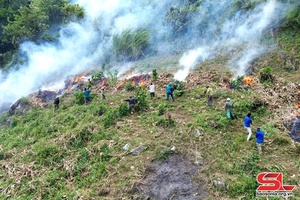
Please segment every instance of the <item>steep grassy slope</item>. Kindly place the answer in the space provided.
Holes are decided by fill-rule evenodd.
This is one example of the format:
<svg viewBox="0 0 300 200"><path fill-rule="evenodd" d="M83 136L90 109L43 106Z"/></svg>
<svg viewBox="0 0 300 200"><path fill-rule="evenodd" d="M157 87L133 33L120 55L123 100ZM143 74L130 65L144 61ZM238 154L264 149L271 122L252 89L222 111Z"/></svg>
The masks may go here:
<svg viewBox="0 0 300 200"><path fill-rule="evenodd" d="M286 68L287 57L282 55L291 55L293 51L289 45L255 62L256 83L252 86L236 90L225 89L221 77L230 76L230 72L226 67L226 58L221 57L197 66L187 79L183 96L175 98L175 102L165 102L164 97L165 85L173 79L160 72L160 77L156 82L158 97L152 101L144 89L139 90L140 95L147 95L145 109L130 115L126 112L127 106L123 100L132 95L136 95L136 91L129 92L120 90L116 92L113 85L108 88L107 100L102 100L98 92L99 86L92 86L92 93L97 94L89 105L77 105L75 96L71 94L64 95L59 109L53 113L52 104L42 108L35 106L23 116L2 116L0 144L0 199L131 199L133 194L133 186L139 183L147 173L147 168L152 160L164 160L173 153L172 146L176 147L175 152L185 154L192 163L199 160L204 163L199 168L199 180L205 180L209 194L208 199L251 199L255 197L255 191L258 186L256 179L258 173L268 171L284 173L284 184L297 185L293 199L299 199L300 163L299 159L300 149L299 145L291 140L288 132L283 126L284 120L276 115L286 108L294 107L295 98L286 101L277 108L264 104L256 106L257 100L263 100L269 91L275 91L273 85L286 86L278 80L274 85L262 84L258 81L258 72L261 67L270 66L276 69L273 73L286 78L286 85L299 81L299 72ZM255 119L252 127L261 126L266 135L262 155L258 154L254 137L250 142L246 142L247 133L243 126L243 116L251 111ZM234 111L238 119L231 121L225 118L224 103L228 96L235 102ZM207 83L214 88L214 104L212 108L206 107L206 99L203 93ZM130 149L143 145L148 148L136 157L123 150L124 144L130 144ZM217 190L213 185L213 180L224 179L228 188L224 191ZM162 63L175 70L179 65L172 58L157 63L157 69ZM202 134L196 138L194 132L197 128ZM292 55L293 62L299 61L297 56ZM12 120L9 126L5 124L8 119ZM147 66L147 63L140 62L141 65ZM159 116L159 111L165 113Z"/></svg>

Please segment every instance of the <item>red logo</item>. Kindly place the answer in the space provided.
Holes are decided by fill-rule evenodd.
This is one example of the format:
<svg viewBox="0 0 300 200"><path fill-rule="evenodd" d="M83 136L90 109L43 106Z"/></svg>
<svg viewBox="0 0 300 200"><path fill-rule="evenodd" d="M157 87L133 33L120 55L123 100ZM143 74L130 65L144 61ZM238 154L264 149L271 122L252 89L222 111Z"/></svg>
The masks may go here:
<svg viewBox="0 0 300 200"><path fill-rule="evenodd" d="M261 173L257 175L257 182L262 185L258 187L257 190L258 191L292 191L295 187L296 186L288 185L283 185L283 177L282 173L268 172L264 173Z"/></svg>

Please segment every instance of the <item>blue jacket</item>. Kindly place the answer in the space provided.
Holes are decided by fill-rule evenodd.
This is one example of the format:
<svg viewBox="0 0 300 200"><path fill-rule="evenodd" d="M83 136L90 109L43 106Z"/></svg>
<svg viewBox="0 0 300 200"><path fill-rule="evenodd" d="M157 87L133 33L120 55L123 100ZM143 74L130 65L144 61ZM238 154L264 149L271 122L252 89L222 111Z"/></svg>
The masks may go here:
<svg viewBox="0 0 300 200"><path fill-rule="evenodd" d="M166 93L173 93L173 89L172 85L169 84L166 88Z"/></svg>
<svg viewBox="0 0 300 200"><path fill-rule="evenodd" d="M259 143L263 143L264 141L264 132L260 130L256 132L256 142Z"/></svg>
<svg viewBox="0 0 300 200"><path fill-rule="evenodd" d="M250 117L246 116L245 115L244 122L244 126L246 127L250 127L250 126L252 123L252 119Z"/></svg>
<svg viewBox="0 0 300 200"><path fill-rule="evenodd" d="M88 90L84 90L84 96L85 98L89 98L90 96L90 92L92 91Z"/></svg>

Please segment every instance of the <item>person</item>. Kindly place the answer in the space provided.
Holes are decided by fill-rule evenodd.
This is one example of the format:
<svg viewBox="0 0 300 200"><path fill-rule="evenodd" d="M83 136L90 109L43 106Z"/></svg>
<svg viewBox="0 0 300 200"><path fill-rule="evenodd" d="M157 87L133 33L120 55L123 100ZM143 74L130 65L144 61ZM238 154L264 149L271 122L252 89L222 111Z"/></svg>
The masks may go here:
<svg viewBox="0 0 300 200"><path fill-rule="evenodd" d="M225 106L226 115L228 119L235 119L235 117L232 111L233 107L233 104L235 103L231 102L230 98L227 98Z"/></svg>
<svg viewBox="0 0 300 200"><path fill-rule="evenodd" d="M252 122L251 113L248 113L244 118L244 127L247 129L248 133L247 141L249 142L250 140L251 134L252 136L251 126Z"/></svg>
<svg viewBox="0 0 300 200"><path fill-rule="evenodd" d="M87 104L90 99L90 94L91 90L84 88L84 92L83 90L84 94L84 103Z"/></svg>
<svg viewBox="0 0 300 200"><path fill-rule="evenodd" d="M174 98L173 91L172 82L170 82L166 88L166 96L167 96L166 100L169 101L169 96L171 96L174 103Z"/></svg>
<svg viewBox="0 0 300 200"><path fill-rule="evenodd" d="M131 96L127 99L123 101L127 101L129 104L129 111L132 115L134 111L135 103L138 101L136 99Z"/></svg>
<svg viewBox="0 0 300 200"><path fill-rule="evenodd" d="M58 109L59 107L60 100L59 97L56 97L54 101L54 110Z"/></svg>
<svg viewBox="0 0 300 200"><path fill-rule="evenodd" d="M212 97L213 92L212 88L210 86L206 86L206 89L204 93L205 94L207 95L207 104L208 106L212 106L213 102L213 95Z"/></svg>
<svg viewBox="0 0 300 200"><path fill-rule="evenodd" d="M106 92L103 86L100 90L101 96L102 96L102 100L105 100L106 99L105 92Z"/></svg>
<svg viewBox="0 0 300 200"><path fill-rule="evenodd" d="M259 128L261 127L257 127L256 136L256 141L259 153L260 154L262 154L262 145L264 141L264 132Z"/></svg>
<svg viewBox="0 0 300 200"><path fill-rule="evenodd" d="M154 96L155 98L155 87L152 82L149 87L150 89L150 97L152 100Z"/></svg>

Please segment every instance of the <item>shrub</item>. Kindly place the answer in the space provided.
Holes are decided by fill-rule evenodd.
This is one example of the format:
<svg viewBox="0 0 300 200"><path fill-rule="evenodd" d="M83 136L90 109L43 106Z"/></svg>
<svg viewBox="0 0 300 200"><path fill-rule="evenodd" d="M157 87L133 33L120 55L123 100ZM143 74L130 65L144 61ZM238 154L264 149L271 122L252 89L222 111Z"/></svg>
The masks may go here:
<svg viewBox="0 0 300 200"><path fill-rule="evenodd" d="M159 105L158 108L158 114L159 116L163 115L166 109L166 105L167 104L163 103Z"/></svg>
<svg viewBox="0 0 300 200"><path fill-rule="evenodd" d="M106 106L104 104L100 104L98 107L97 113L99 116L103 115L106 111Z"/></svg>
<svg viewBox="0 0 300 200"><path fill-rule="evenodd" d="M119 117L129 116L127 115L131 114L129 112L128 106L125 104L121 104L119 107Z"/></svg>
<svg viewBox="0 0 300 200"><path fill-rule="evenodd" d="M127 92L128 91L133 91L135 89L135 85L134 87L130 82L126 82L125 87Z"/></svg>
<svg viewBox="0 0 300 200"><path fill-rule="evenodd" d="M159 149L161 148L157 149L155 152L155 154L154 158L159 161L162 161L160 162L167 160L167 158L173 154L173 153L174 152L169 149Z"/></svg>
<svg viewBox="0 0 300 200"><path fill-rule="evenodd" d="M83 92L79 91L75 91L77 92L74 92L75 99L75 103L80 105L84 104L84 96Z"/></svg>
<svg viewBox="0 0 300 200"><path fill-rule="evenodd" d="M106 116L102 119L104 127L106 128L110 127L110 126L115 124L118 118L118 112L115 108L114 110L109 111Z"/></svg>
<svg viewBox="0 0 300 200"><path fill-rule="evenodd" d="M95 73L97 74L92 75L92 77L91 77L93 81L100 80L101 80L103 76L103 72L101 71L99 72Z"/></svg>
<svg viewBox="0 0 300 200"><path fill-rule="evenodd" d="M115 86L117 82L117 78L118 72L117 70L114 70L113 74L111 71L108 71L108 83L113 86Z"/></svg>
<svg viewBox="0 0 300 200"><path fill-rule="evenodd" d="M274 76L272 74L273 69L272 68L268 66L269 67L265 67L259 71L259 79L261 83L269 82L272 83L274 82Z"/></svg>
<svg viewBox="0 0 300 200"><path fill-rule="evenodd" d="M150 38L150 34L148 30L146 29L142 28L134 31L130 29L128 29L124 31L119 35L114 35L113 38L113 45L115 56L120 60L128 60L126 59L132 60L136 60L142 56L144 51L147 47L148 45L148 41Z"/></svg>
<svg viewBox="0 0 300 200"><path fill-rule="evenodd" d="M139 112L140 111L147 110L149 106L147 99L146 100L147 94L147 90L143 87L137 87L136 92L137 103L135 107L135 111Z"/></svg>
<svg viewBox="0 0 300 200"><path fill-rule="evenodd" d="M152 73L152 80L155 81L158 79L158 74L155 68L154 70L153 68Z"/></svg>

